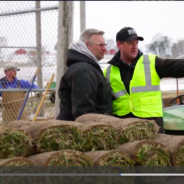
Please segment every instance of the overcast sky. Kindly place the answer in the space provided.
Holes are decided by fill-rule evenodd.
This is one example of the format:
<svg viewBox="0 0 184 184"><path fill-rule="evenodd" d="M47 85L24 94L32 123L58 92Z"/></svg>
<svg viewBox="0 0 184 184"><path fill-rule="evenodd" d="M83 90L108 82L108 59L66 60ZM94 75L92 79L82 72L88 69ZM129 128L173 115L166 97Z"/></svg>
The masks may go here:
<svg viewBox="0 0 184 184"><path fill-rule="evenodd" d="M96 28L104 30L106 34L105 35L106 38L111 38L115 40L115 35L121 28L130 26L134 28L139 35L144 37L144 41L139 43L140 46L150 43L153 37L158 33L160 33L169 37L174 41L184 38L184 27L183 23L184 11L184 2L168 1L86 1L86 24L87 28ZM80 33L79 24L79 2L75 2L75 7L74 14L75 12L74 25L74 39L78 39Z"/></svg>
<svg viewBox="0 0 184 184"><path fill-rule="evenodd" d="M144 45L149 44L154 36L158 33L170 37L174 42L180 39L184 39L184 27L183 23L184 11L184 2L180 1L116 1L86 1L86 28L97 28L105 31L105 38L115 40L116 33L122 28L126 26L133 27L137 32L139 36L143 36L145 40L139 43L139 47L143 52ZM18 15L12 16L0 17L0 35L6 38L8 42L8 46L36 46L36 42L35 13L30 13L28 14ZM57 42L58 28L58 13L57 9L52 11L47 11L42 13L42 45L47 47L48 50L53 49ZM1 13L31 9L35 8L35 1L0 1L0 13ZM74 28L73 32L75 41L78 40L80 33L80 16L79 1L74 1ZM56 6L58 5L58 1L41 1L41 7ZM14 49L3 49L3 53L13 53ZM30 72L26 72L31 75ZM49 77L51 75L47 73Z"/></svg>
<svg viewBox="0 0 184 184"><path fill-rule="evenodd" d="M86 1L86 28L97 28L105 31L105 38L115 40L116 33L122 28L126 26L133 27L137 31L138 35L143 36L145 40L139 43L141 49L144 45L150 43L153 37L158 33L171 37L173 42L183 38L184 40L183 12L184 2L180 1L109 1ZM35 16L33 12L32 14L28 14L6 17L0 17L1 28L0 31L0 36L5 36L8 40L8 45L17 45L34 46L36 42L35 33ZM54 46L57 41L57 10L49 12L49 11L42 13L42 37L43 45L51 45L50 48L54 48ZM33 9L36 6L34 1L15 2L11 1L0 1L0 13L5 12ZM79 1L74 1L74 29L73 31L74 35L73 39L78 40L80 33L80 16ZM46 1L48 2L41 1L42 7L55 6L59 5L57 1Z"/></svg>

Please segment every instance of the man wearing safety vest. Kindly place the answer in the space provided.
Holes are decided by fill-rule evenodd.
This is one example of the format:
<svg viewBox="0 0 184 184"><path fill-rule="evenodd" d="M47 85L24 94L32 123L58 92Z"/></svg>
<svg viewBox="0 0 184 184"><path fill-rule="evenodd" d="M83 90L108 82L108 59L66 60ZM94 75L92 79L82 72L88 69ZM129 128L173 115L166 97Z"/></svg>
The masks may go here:
<svg viewBox="0 0 184 184"><path fill-rule="evenodd" d="M139 118L154 119L160 127L160 133L164 133L163 124L163 118L162 103L160 87L160 78L172 77L177 78L184 77L184 59L162 59L155 55L144 55L138 48L138 42L144 40L143 37L138 36L136 32L133 28L129 27L125 27L117 33L116 38L117 46L119 50L112 59L107 63L111 64L103 71L104 75L111 86L113 99L113 115L120 118L137 117Z"/></svg>

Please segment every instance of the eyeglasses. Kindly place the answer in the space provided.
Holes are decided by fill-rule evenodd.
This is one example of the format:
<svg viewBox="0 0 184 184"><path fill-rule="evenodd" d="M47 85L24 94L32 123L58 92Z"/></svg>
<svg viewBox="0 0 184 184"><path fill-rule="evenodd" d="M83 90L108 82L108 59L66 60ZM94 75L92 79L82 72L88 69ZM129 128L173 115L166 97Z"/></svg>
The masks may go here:
<svg viewBox="0 0 184 184"><path fill-rule="evenodd" d="M108 44L101 43L89 42L87 43L89 43L100 46L101 47L106 47L107 45Z"/></svg>

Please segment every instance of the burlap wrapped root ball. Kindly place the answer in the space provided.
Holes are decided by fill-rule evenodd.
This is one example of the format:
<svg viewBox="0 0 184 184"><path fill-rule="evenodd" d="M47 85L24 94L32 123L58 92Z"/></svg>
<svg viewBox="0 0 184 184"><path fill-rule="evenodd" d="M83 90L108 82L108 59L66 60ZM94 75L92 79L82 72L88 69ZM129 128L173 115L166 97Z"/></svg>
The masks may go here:
<svg viewBox="0 0 184 184"><path fill-rule="evenodd" d="M27 184L31 184L36 183L36 176L27 176L26 173L30 173L35 174L34 169L32 169L36 167L36 163L27 158L21 157L13 157L15 158L8 159L4 159L0 160L0 173L3 174L9 174L9 176L7 177L1 177L1 183L10 184L14 183L15 184L22 184L26 183ZM13 176L13 174L24 174L20 176ZM24 175L25 173L25 177Z"/></svg>
<svg viewBox="0 0 184 184"><path fill-rule="evenodd" d="M4 159L16 157L25 157L30 155L34 153L32 143L32 139L30 135L27 131L15 129L3 129L0 133L0 159Z"/></svg>
<svg viewBox="0 0 184 184"><path fill-rule="evenodd" d="M127 152L114 150L110 150L108 151L95 151L87 152L86 154L91 160L94 166L94 173L107 173L114 174L126 172L124 173L135 173L134 168L134 163L133 159L126 153ZM100 181L104 181L102 182L109 184L113 183L132 184L134 183L134 177L122 177L112 176L104 177L100 176L95 178L96 179L96 183L100 183Z"/></svg>
<svg viewBox="0 0 184 184"><path fill-rule="evenodd" d="M86 123L90 121L101 122L108 124L112 126L118 131L119 131L119 144L122 144L126 142L132 142L138 140L147 140L152 139L157 135L159 131L159 127L154 120L141 119L137 118L128 118L122 119L111 116L98 114L86 114L77 118L76 121L82 123Z"/></svg>
<svg viewBox="0 0 184 184"><path fill-rule="evenodd" d="M104 123L89 122L78 126L81 131L83 135L83 138L81 143L82 145L82 150L80 151L85 151L104 150L110 150L116 147L118 143L118 134L114 127L111 126Z"/></svg>
<svg viewBox="0 0 184 184"><path fill-rule="evenodd" d="M47 121L41 122L32 126L28 126L28 127L24 129L29 132L32 137L37 148L37 152L39 153L53 151L69 149L72 150L80 150L81 148L80 143L82 139L82 134L78 127L81 124L76 122L62 121L54 120L52 121Z"/></svg>
<svg viewBox="0 0 184 184"><path fill-rule="evenodd" d="M170 157L170 153L168 149L163 145L159 143L155 142L151 140L142 140L140 141L131 142L120 145L115 149L117 150L124 151L128 153L133 159L135 163L136 166L140 166L136 168L138 168L138 172L145 173L160 173L165 172L164 168L170 166L171 166ZM166 179L166 177L161 177L163 176L157 177L144 177L143 175L142 179L147 182L149 183L158 182L164 182Z"/></svg>

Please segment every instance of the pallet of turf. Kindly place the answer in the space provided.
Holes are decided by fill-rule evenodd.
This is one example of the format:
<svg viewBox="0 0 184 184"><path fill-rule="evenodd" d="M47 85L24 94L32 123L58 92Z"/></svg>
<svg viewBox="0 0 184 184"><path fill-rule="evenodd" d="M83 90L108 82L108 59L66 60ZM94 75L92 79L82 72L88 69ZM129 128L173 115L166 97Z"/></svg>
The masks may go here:
<svg viewBox="0 0 184 184"><path fill-rule="evenodd" d="M30 159L34 162L37 163L38 166L92 166L92 163L89 157L85 155L85 153L79 151L71 150L63 150L59 151L55 151L42 153L34 155L28 158Z"/></svg>
<svg viewBox="0 0 184 184"><path fill-rule="evenodd" d="M5 159L0 160L0 166L36 166L36 163L33 161L27 158L21 157L13 157L15 158Z"/></svg>
<svg viewBox="0 0 184 184"><path fill-rule="evenodd" d="M107 173L114 174L126 172L124 173L135 173L134 170L134 162L133 160L126 152L122 151L113 150L109 150L107 151L96 151L86 152L86 155L90 158L92 162L94 167L94 171L93 172L98 174L103 173ZM103 181L103 183L110 184L116 183L127 184L133 184L135 178L133 177L123 177L111 176L113 177L107 176L109 177L105 176L104 177L100 176L101 177L95 177L96 183Z"/></svg>
<svg viewBox="0 0 184 184"><path fill-rule="evenodd" d="M119 144L122 144L126 142L132 142L136 140L147 140L152 139L157 135L159 131L159 127L158 126L154 120L141 119L137 118L128 118L122 119L111 116L98 114L86 114L77 118L76 121L82 123L86 123L90 121L101 122L108 124L114 127L119 133Z"/></svg>
<svg viewBox="0 0 184 184"><path fill-rule="evenodd" d="M51 121L45 121L37 123L38 122L31 122L30 124L27 122L15 122L16 125L12 125L15 127L15 126L19 129L24 130L27 132L29 132L37 149L36 148L37 153L41 153L45 152L61 150L67 149L74 150L80 150L81 148L80 143L82 139L82 134L80 130L77 126L81 125L80 123L69 121L49 120Z"/></svg>
<svg viewBox="0 0 184 184"><path fill-rule="evenodd" d="M31 160L37 163L38 166L44 166L44 170L47 169L46 173L50 174L51 173L60 174L69 174L67 173L73 174L71 173L77 174L92 173L91 170L92 163L89 157L84 153L79 151L69 150L63 150L61 151L56 151L41 153L30 157ZM52 177L46 176L46 180L48 184L50 182L53 184L61 183L70 184L81 183L86 183L93 184L93 177L77 176L62 176Z"/></svg>
<svg viewBox="0 0 184 184"><path fill-rule="evenodd" d="M166 147L167 147L170 152L171 156L171 162L173 166L184 166L184 136L169 135L163 134L158 134L154 139L154 141L162 144Z"/></svg>
<svg viewBox="0 0 184 184"><path fill-rule="evenodd" d="M4 159L16 157L25 157L34 154L33 146L32 143L32 139L29 133L23 130L13 129L3 129L0 133L0 159Z"/></svg>
<svg viewBox="0 0 184 184"><path fill-rule="evenodd" d="M24 184L22 183L30 184L37 183L38 180L37 180L36 176L27 176L26 173L33 174L37 173L35 171L34 173L34 168L36 168L36 163L27 158L21 157L13 157L15 158L8 159L4 159L0 160L0 161L1 174L9 174L9 176L8 177L4 176L1 177L1 183L10 184ZM14 174L20 174L20 176L18 175L14 176Z"/></svg>
<svg viewBox="0 0 184 184"><path fill-rule="evenodd" d="M135 163L135 166L139 166L137 168L137 172L144 173L161 173L166 171L163 168L170 166L171 166L170 157L170 153L168 149L163 145L159 143L155 142L151 140L143 140L139 141L131 142L120 145L115 149L117 150L124 151L128 153L133 159ZM167 177L162 176L158 177L147 177L143 176L141 177L145 182L149 183L158 182L163 182L165 181Z"/></svg>
<svg viewBox="0 0 184 184"><path fill-rule="evenodd" d="M132 158L127 153L123 151L111 150L107 150L103 151L92 151L84 153L91 159L91 160L94 166L134 166L134 162Z"/></svg>
<svg viewBox="0 0 184 184"><path fill-rule="evenodd" d="M20 120L14 120L16 121L12 121L7 124L4 125L4 128L19 129L24 129L38 124L42 122L37 121L33 122L32 121Z"/></svg>
<svg viewBox="0 0 184 184"><path fill-rule="evenodd" d="M82 133L83 137L81 141L82 149L81 151L88 152L86 151L103 150L110 150L116 147L118 143L118 134L116 130L113 126L103 123L91 122L89 122L85 124L80 124L82 125L78 126Z"/></svg>

